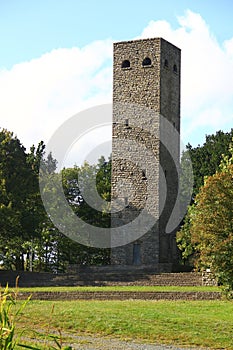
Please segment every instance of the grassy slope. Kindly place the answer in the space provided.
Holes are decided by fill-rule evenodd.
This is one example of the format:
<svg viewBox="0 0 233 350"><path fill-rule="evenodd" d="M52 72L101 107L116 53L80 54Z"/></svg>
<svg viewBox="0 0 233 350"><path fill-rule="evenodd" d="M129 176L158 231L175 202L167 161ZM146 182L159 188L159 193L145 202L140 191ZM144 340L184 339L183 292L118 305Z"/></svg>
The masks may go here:
<svg viewBox="0 0 233 350"><path fill-rule="evenodd" d="M31 301L27 306L19 325L23 329L61 329L65 332L71 332L75 334L84 333L106 336L119 337L123 339L135 339L146 342L183 345L188 346L202 346L209 347L213 349L233 349L233 340L232 336L233 324L233 303L226 301L132 301L58 301L54 302L44 301Z"/></svg>
<svg viewBox="0 0 233 350"><path fill-rule="evenodd" d="M177 286L117 286L95 287L79 287L73 286L75 287L43 287L19 288L19 292L29 292L31 293L39 291L44 292L57 292L88 291L128 291L137 292L135 291L143 292L143 291L153 292L160 291L158 292L165 291L190 292L194 291L194 292L198 291L205 292L209 291L218 292L222 290L218 287L198 286L183 286L185 287Z"/></svg>

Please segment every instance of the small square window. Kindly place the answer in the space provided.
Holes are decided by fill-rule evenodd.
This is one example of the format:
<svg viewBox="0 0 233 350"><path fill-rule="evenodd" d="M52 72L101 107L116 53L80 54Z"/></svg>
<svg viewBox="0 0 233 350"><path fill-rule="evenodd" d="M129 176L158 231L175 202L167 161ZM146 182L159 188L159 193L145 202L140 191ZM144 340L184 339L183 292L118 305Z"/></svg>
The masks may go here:
<svg viewBox="0 0 233 350"><path fill-rule="evenodd" d="M142 172L142 179L144 179L145 181L146 177L146 170L143 169Z"/></svg>
<svg viewBox="0 0 233 350"><path fill-rule="evenodd" d="M173 67L173 72L176 73L178 72L177 65L175 63Z"/></svg>

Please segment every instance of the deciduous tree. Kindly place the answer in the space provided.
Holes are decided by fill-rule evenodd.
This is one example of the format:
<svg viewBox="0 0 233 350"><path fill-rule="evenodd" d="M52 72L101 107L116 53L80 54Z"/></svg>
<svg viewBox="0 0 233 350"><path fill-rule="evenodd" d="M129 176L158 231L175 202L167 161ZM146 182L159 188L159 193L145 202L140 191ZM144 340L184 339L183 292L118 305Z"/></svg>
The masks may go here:
<svg viewBox="0 0 233 350"><path fill-rule="evenodd" d="M220 170L213 175L206 178L204 184L196 197L195 202L188 214L189 222L188 232L184 224L181 234L187 243L183 250L185 256L185 250L191 249L191 254L195 253L196 257L195 261L198 268L203 269L210 268L212 272L219 282L225 286L226 290L233 292L233 147L230 148L231 157L227 156L223 158L220 166Z"/></svg>

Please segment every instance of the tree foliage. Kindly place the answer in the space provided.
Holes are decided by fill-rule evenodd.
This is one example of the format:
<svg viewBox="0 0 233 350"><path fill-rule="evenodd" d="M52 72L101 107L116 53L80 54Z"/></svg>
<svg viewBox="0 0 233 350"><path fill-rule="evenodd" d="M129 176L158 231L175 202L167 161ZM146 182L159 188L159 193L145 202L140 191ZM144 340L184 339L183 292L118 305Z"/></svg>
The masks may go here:
<svg viewBox="0 0 233 350"><path fill-rule="evenodd" d="M212 175L218 170L223 154L228 157L230 156L229 145L233 137L233 130L232 128L230 132L217 131L216 134L206 135L206 139L203 145L201 147L200 145L194 148L189 144L187 146L187 151L191 160L193 169L194 180L193 199L198 192L200 188L204 183L204 177ZM184 155L184 161L186 161L185 153Z"/></svg>
<svg viewBox="0 0 233 350"><path fill-rule="evenodd" d="M104 157L101 157L96 165L91 165L86 162L83 166L63 169L62 174L64 193L69 203L76 215L84 221L94 226L108 228L111 224L111 215L105 210L109 203L110 205L111 193L111 158L106 162ZM101 265L110 263L110 250L106 249L94 248L80 245L76 243L76 248L79 253L76 257L76 263L84 265ZM96 196L96 192L104 200L104 204L101 208L96 201L95 203Z"/></svg>
<svg viewBox="0 0 233 350"><path fill-rule="evenodd" d="M216 134L208 135L206 137L205 143L201 146L193 148L189 143L187 146L187 150L182 154L181 163L181 208L182 213L188 210L183 220L181 228L177 235L177 243L182 255L182 262L192 266L195 253L195 249L191 240L190 229L192 213L194 208L193 204L196 196L199 192L204 183L206 177L213 175L217 172L222 165L223 157L225 158L225 163L231 156L231 150L229 149L229 145L233 137L233 128L231 131L225 133L221 131L216 132ZM191 198L190 204L189 208L185 208L187 202L187 198ZM190 191L192 188L192 180L194 180L192 195ZM190 175L192 169L193 175L193 179Z"/></svg>
<svg viewBox="0 0 233 350"><path fill-rule="evenodd" d="M83 264L109 264L110 254L109 249L98 249L83 246L63 235L52 223L46 212L41 198L39 184L39 171L46 171L49 177L53 175L62 178L64 192L68 202L76 214L83 220L97 226L110 227L110 215L104 211L95 210L84 199L81 187L91 188L90 183L94 177L99 195L105 200L110 201L111 185L111 162L101 157L97 165L90 165L86 163L82 166L62 170L60 174L56 173L56 161L50 154L45 158L45 144L41 141L37 146L33 145L28 153L19 140L13 133L3 129L0 133L0 259L3 268L8 269L47 271L65 271L68 265L76 263ZM78 180L80 174L83 179L81 186ZM54 196L54 208L59 205Z"/></svg>
<svg viewBox="0 0 233 350"><path fill-rule="evenodd" d="M8 131L3 129L0 132L0 211L1 229L0 233L1 241L1 246L3 254L2 258L8 255L11 256L11 260L14 261L15 268L21 268L23 249L20 249L23 241L30 239L32 234L36 231L37 227L33 219L33 214L35 207L32 203L32 200L35 194L34 191L34 176L33 171L27 162L27 155L25 149L20 142L18 138Z"/></svg>
<svg viewBox="0 0 233 350"><path fill-rule="evenodd" d="M178 235L177 239L180 247L183 251L183 257L187 259L189 255L195 256L195 263L198 268L203 269L210 268L212 272L221 284L223 284L228 291L233 291L233 149L230 145L229 152L230 156L224 156L220 164L219 170L213 175L205 178L204 184L197 195L194 203L189 209L185 223Z"/></svg>

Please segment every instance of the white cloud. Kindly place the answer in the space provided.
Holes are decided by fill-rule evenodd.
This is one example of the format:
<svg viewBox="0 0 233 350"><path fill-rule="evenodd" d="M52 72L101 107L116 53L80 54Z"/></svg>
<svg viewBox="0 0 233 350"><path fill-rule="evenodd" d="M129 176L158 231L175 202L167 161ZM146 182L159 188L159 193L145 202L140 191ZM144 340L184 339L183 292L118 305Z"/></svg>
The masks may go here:
<svg viewBox="0 0 233 350"><path fill-rule="evenodd" d="M81 49L76 47L71 49L57 49L45 54L39 58L26 62L15 65L10 71L4 70L0 72L0 88L1 104L0 109L1 119L0 126L14 132L20 139L23 144L27 147L42 140L46 141L61 124L68 118L85 108L98 104L111 102L112 70L112 43L109 39L104 41L96 41Z"/></svg>
<svg viewBox="0 0 233 350"><path fill-rule="evenodd" d="M233 38L229 39L231 40L226 40L224 43L224 47L226 52L230 59L231 58L233 61Z"/></svg>
<svg viewBox="0 0 233 350"><path fill-rule="evenodd" d="M183 138L187 141L190 139L191 135L195 135L197 140L199 139L198 134L200 131L200 127L203 127L207 134L229 126L233 121L233 79L230 78L233 76L233 38L227 41L221 46L217 41L204 20L201 16L188 10L183 17L178 18L179 27L174 29L165 21L151 21L148 26L144 29L140 37L144 38L160 36L182 49L181 102L182 109L181 113L183 122Z"/></svg>

